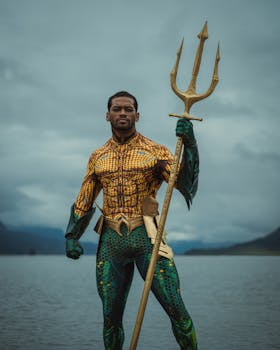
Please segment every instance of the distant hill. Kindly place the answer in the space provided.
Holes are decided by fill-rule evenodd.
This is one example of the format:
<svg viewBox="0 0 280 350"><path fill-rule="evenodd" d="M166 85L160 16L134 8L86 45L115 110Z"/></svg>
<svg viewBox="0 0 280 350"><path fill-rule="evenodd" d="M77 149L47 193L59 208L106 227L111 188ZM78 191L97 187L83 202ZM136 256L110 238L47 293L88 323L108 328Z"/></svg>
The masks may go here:
<svg viewBox="0 0 280 350"><path fill-rule="evenodd" d="M63 230L48 228L46 227L42 228L38 227L29 231L35 231L33 232L19 231L19 229L15 230L8 229L4 224L0 222L0 254L28 254L32 255L39 254L65 254L65 242ZM96 250L96 243L84 242L81 244L84 248L85 254L95 254Z"/></svg>
<svg viewBox="0 0 280 350"><path fill-rule="evenodd" d="M60 229L41 226L25 226L21 227L11 226L7 227L2 223L0 221L0 238L2 243L0 246L0 254L65 254L65 247L64 232ZM196 249L231 246L232 242L225 242L217 243L205 242L197 240L168 240L169 243L175 254L184 254L187 250ZM97 244L86 241L87 242L81 241L82 245L84 248L85 254L95 254L97 246Z"/></svg>
<svg viewBox="0 0 280 350"><path fill-rule="evenodd" d="M234 242L214 242L216 243L198 240L172 240L168 239L168 243L173 250L175 254L184 254L188 251L195 249L202 249L217 248L228 247L234 244Z"/></svg>
<svg viewBox="0 0 280 350"><path fill-rule="evenodd" d="M271 233L261 238L246 242L245 243L235 244L229 247L223 248L199 249L193 249L184 253L187 255L280 255L280 227Z"/></svg>
<svg viewBox="0 0 280 350"><path fill-rule="evenodd" d="M37 226L33 227L15 228L17 227L7 228L0 220L0 254L65 254L65 244L64 233L61 229ZM267 236L249 242L237 244L233 244L229 242L213 243L194 240L192 241L174 241L170 240L169 243L175 253L176 254L199 255L280 255L280 227L276 230ZM82 241L82 245L86 254L96 254L97 244L93 242Z"/></svg>

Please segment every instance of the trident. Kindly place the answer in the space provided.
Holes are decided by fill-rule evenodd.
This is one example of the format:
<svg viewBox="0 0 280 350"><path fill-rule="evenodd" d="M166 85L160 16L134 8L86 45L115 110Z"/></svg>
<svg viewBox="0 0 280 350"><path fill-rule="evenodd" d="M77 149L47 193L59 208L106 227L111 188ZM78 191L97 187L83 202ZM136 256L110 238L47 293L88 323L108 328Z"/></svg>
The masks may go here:
<svg viewBox="0 0 280 350"><path fill-rule="evenodd" d="M134 329L130 345L130 350L135 350L137 345L140 332L146 307L149 294L151 287L157 259L160 245L162 238L172 193L176 180L183 142L181 137L178 138L166 193L158 226L158 229L146 277L138 312ZM197 35L200 40L195 59L192 74L192 78L188 88L185 92L179 90L176 84L176 80L179 63L183 46L183 40L178 50L175 64L171 72L170 77L171 86L174 93L185 103L185 109L182 115L174 114L169 114L169 116L183 118L190 120L195 120L202 121L202 118L194 117L189 114L191 108L193 104L209 96L214 90L219 80L218 77L218 65L220 58L219 44L217 49L213 75L211 83L207 91L203 94L198 94L196 91L196 83L202 57L204 44L208 37L207 22L205 22L202 31Z"/></svg>

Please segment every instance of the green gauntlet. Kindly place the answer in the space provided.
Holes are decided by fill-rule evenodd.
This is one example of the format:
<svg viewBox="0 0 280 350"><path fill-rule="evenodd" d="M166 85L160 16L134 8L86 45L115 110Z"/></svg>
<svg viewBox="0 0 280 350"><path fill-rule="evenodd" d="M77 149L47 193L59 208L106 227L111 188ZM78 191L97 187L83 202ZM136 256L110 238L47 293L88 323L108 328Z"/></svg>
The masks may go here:
<svg viewBox="0 0 280 350"><path fill-rule="evenodd" d="M176 128L176 136L181 137L184 145L184 148L181 162L179 172L177 178L176 185L177 189L181 192L185 199L189 209L195 195L197 191L198 184L199 164L199 157L197 145L193 130L193 126L191 122L184 118L178 120Z"/></svg>
<svg viewBox="0 0 280 350"><path fill-rule="evenodd" d="M188 120L184 118L180 118L177 123L176 128L176 136L182 138L184 146L185 145L194 145L196 142L193 130L193 126L191 122Z"/></svg>
<svg viewBox="0 0 280 350"><path fill-rule="evenodd" d="M71 210L69 222L67 227L65 236L66 240L66 256L73 259L78 259L83 253L83 249L78 241L86 229L96 209L95 207L94 207L83 215L84 216L78 217L75 213L73 204Z"/></svg>

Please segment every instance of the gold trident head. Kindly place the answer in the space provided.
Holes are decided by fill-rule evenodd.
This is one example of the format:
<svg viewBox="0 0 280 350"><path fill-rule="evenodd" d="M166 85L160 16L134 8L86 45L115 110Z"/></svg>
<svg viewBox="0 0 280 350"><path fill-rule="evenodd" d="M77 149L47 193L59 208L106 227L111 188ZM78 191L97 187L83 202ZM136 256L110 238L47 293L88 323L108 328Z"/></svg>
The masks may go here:
<svg viewBox="0 0 280 350"><path fill-rule="evenodd" d="M218 77L218 65L220 58L220 54L219 43L216 54L214 70L212 80L210 85L207 91L201 95L196 92L196 83L202 57L204 44L208 37L207 22L206 21L201 32L197 35L200 40L197 50L193 68L191 81L185 93L179 90L176 84L176 80L178 68L179 63L182 51L184 38L177 52L177 58L174 66L170 74L170 78L171 86L175 94L183 101L185 105L185 109L183 115L173 114L169 114L169 116L180 117L185 118L189 120L197 120L201 121L204 119L200 118L194 117L189 114L191 106L195 103L209 96L214 90L219 80Z"/></svg>

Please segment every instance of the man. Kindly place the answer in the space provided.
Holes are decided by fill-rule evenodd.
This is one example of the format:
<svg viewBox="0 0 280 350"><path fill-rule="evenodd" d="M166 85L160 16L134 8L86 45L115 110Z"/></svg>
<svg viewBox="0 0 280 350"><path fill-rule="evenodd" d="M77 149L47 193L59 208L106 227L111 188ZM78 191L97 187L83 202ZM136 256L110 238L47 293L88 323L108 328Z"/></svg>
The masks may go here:
<svg viewBox="0 0 280 350"><path fill-rule="evenodd" d="M133 275L135 264L144 280L149 265L157 222L157 210L156 193L163 181L168 181L173 157L167 148L148 139L136 131L135 124L139 119L138 106L136 98L126 91L121 91L109 98L106 120L111 123L112 137L100 148L93 152L90 157L81 189L71 210L71 214L66 233L66 253L69 258L77 259L84 252L78 241L85 230L94 212L93 204L100 191L103 190L103 214L97 225L96 230L100 235L99 245L97 253L96 275L98 291L103 304L104 326L103 337L106 350L121 350L124 340L124 334L122 320L124 310ZM166 244L162 242L151 289L154 294L170 318L174 335L181 349L188 350L193 350L197 349L195 332L192 321L185 307L180 294L179 280L172 255L172 251ZM176 135L183 138L184 150L176 185L177 189L183 194L189 207L197 188L198 170L198 153L191 122L181 118L177 123Z"/></svg>

